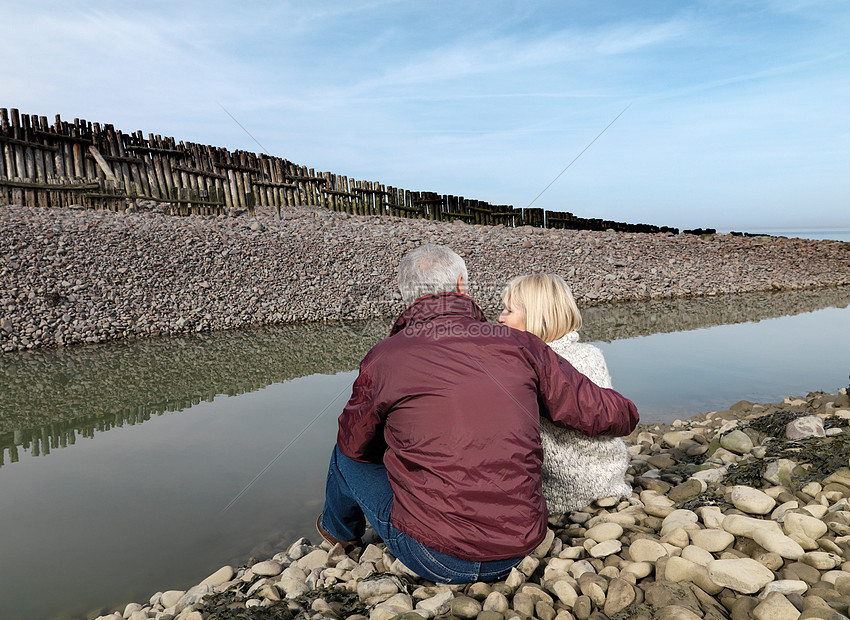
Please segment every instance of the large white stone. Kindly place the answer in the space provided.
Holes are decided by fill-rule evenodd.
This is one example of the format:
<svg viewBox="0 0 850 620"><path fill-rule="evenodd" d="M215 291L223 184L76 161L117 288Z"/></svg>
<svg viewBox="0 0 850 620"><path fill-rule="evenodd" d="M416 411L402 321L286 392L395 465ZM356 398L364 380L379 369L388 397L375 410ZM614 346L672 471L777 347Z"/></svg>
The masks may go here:
<svg viewBox="0 0 850 620"><path fill-rule="evenodd" d="M415 610L425 617L429 618L447 613L451 607L451 603L454 598L454 594L450 589L439 593L432 597L418 602L415 607Z"/></svg>
<svg viewBox="0 0 850 620"><path fill-rule="evenodd" d="M669 532L678 528L689 529L693 529L697 527L697 523L699 519L698 515L693 511L682 509L676 509L671 512L663 519L660 533L662 537Z"/></svg>
<svg viewBox="0 0 850 620"><path fill-rule="evenodd" d="M689 545L689 538L688 531L683 528L679 527L665 533L661 540L662 544L669 545L681 549ZM679 555L675 551L672 555Z"/></svg>
<svg viewBox="0 0 850 620"><path fill-rule="evenodd" d="M500 592L494 591L488 594L482 605L482 611L492 611L503 614L509 609L509 603L505 595Z"/></svg>
<svg viewBox="0 0 850 620"><path fill-rule="evenodd" d="M797 620L801 614L796 608L782 593L776 592L771 592L767 597L752 610L752 617L756 620Z"/></svg>
<svg viewBox="0 0 850 620"><path fill-rule="evenodd" d="M693 545L689 545L683 549L682 548L681 557L703 566L705 566L711 561L715 559L713 555L708 551L700 547Z"/></svg>
<svg viewBox="0 0 850 620"><path fill-rule="evenodd" d="M374 605L385 601L399 592L398 582L393 578L383 578L375 580L358 582L356 588L359 599L368 605Z"/></svg>
<svg viewBox="0 0 850 620"><path fill-rule="evenodd" d="M614 539L610 540L606 540L591 547L588 553L594 558L602 558L619 552L622 548L622 544L619 540Z"/></svg>
<svg viewBox="0 0 850 620"><path fill-rule="evenodd" d="M734 506L740 510L749 514L757 514L761 515L769 513L774 508L776 504L775 500L765 493L757 489L743 485L735 485L731 491L731 501Z"/></svg>
<svg viewBox="0 0 850 620"><path fill-rule="evenodd" d="M662 544L656 541L649 539L642 538L633 540L629 548L629 555L632 561L637 562L655 562L658 558L667 556L668 552Z"/></svg>
<svg viewBox="0 0 850 620"><path fill-rule="evenodd" d="M807 564L821 571L825 571L833 569L842 563L842 558L838 555L823 551L811 551L803 554L799 559L800 562Z"/></svg>
<svg viewBox="0 0 850 620"><path fill-rule="evenodd" d="M283 571L283 567L280 563L273 560L268 560L254 564L251 568L253 572L257 575L266 577L277 576Z"/></svg>
<svg viewBox="0 0 850 620"><path fill-rule="evenodd" d="M791 475L793 470L797 465L794 461L787 459L778 459L767 464L762 478L775 485L791 486Z"/></svg>
<svg viewBox="0 0 850 620"><path fill-rule="evenodd" d="M802 507L801 510L806 512L818 519L822 519L829 511L829 507L822 504L814 503Z"/></svg>
<svg viewBox="0 0 850 620"><path fill-rule="evenodd" d="M720 446L729 451L739 454L748 454L753 448L753 443L749 436L739 428L724 435L720 440Z"/></svg>
<svg viewBox="0 0 850 620"><path fill-rule="evenodd" d="M722 528L722 522L725 516L718 507L712 506L705 506L697 509L697 512L706 528L714 529L718 529Z"/></svg>
<svg viewBox="0 0 850 620"><path fill-rule="evenodd" d="M790 536L793 534L801 535L816 540L824 535L828 530L827 525L822 521L810 515L796 512L787 512L783 521L783 528L786 534Z"/></svg>
<svg viewBox="0 0 850 620"><path fill-rule="evenodd" d="M230 566L224 566L209 576L200 583L213 586L218 586L231 580L232 580L235 573L233 568Z"/></svg>
<svg viewBox="0 0 850 620"><path fill-rule="evenodd" d="M808 437L825 437L825 431L823 421L819 416L803 416L786 424L785 436L789 439L800 439Z"/></svg>
<svg viewBox="0 0 850 620"><path fill-rule="evenodd" d="M774 573L762 564L750 558L741 558L739 559L724 559L711 561L707 567L708 575L712 582L719 586L728 588L744 594L753 594L775 579Z"/></svg>
<svg viewBox="0 0 850 620"><path fill-rule="evenodd" d="M599 543L610 540L618 539L624 532L623 528L620 524L611 522L601 523L588 529L585 534L585 537L593 540Z"/></svg>
<svg viewBox="0 0 850 620"><path fill-rule="evenodd" d="M717 584L710 577L706 566L701 565L681 557L670 557L667 562L664 571L664 578L669 581L678 582L683 581L692 582L709 594L713 595L719 593L724 587Z"/></svg>
<svg viewBox="0 0 850 620"><path fill-rule="evenodd" d="M776 507L772 512L770 516L771 519L782 523L786 514L790 511L799 508L799 502L795 500L790 500ZM777 489L782 487L773 487Z"/></svg>
<svg viewBox="0 0 850 620"><path fill-rule="evenodd" d="M778 592L784 595L791 594L804 594L808 589L808 585L806 582L799 580L776 580L766 585L759 597L764 598L771 592Z"/></svg>
<svg viewBox="0 0 850 620"><path fill-rule="evenodd" d="M693 530L689 532L690 538L692 544L711 553L722 551L734 543L735 537L730 533L724 530L714 529L705 529L701 530Z"/></svg>
<svg viewBox="0 0 850 620"><path fill-rule="evenodd" d="M412 599L408 594L400 593L377 605L370 614L370 620L389 620L400 614L413 610Z"/></svg>
<svg viewBox="0 0 850 620"><path fill-rule="evenodd" d="M777 554L786 559L798 560L806 551L795 541L786 535L766 529L761 529L753 532L752 539L766 550Z"/></svg>
<svg viewBox="0 0 850 620"><path fill-rule="evenodd" d="M720 483L726 475L728 470L728 466L722 466L720 467L711 468L695 472L691 477L707 483Z"/></svg>
<svg viewBox="0 0 850 620"><path fill-rule="evenodd" d="M640 562L630 562L621 568L620 575L630 574L635 576L636 580L642 579L650 575L655 567L653 563L642 561Z"/></svg>
<svg viewBox="0 0 850 620"><path fill-rule="evenodd" d="M673 431L665 433L662 437L662 441L669 447L677 447L680 442L685 440L692 439L696 434L692 431L683 430L681 431Z"/></svg>
<svg viewBox="0 0 850 620"><path fill-rule="evenodd" d="M171 590L163 593L160 598L160 603L164 608L173 607L180 599L185 593L185 591Z"/></svg>
<svg viewBox="0 0 850 620"><path fill-rule="evenodd" d="M571 584L564 580L560 580L553 583L549 586L550 591L556 595L561 602L569 608L572 608L578 598L578 594Z"/></svg>
<svg viewBox="0 0 850 620"><path fill-rule="evenodd" d="M751 538L754 531L761 529L768 529L782 534L782 529L779 524L773 521L744 516L744 515L731 514L725 516L722 522L722 528L726 531L735 536L745 536Z"/></svg>
<svg viewBox="0 0 850 620"><path fill-rule="evenodd" d="M328 556L328 552L322 549L316 549L309 553L297 561L299 566L307 573L311 572L313 569L327 565ZM391 562L387 562L387 566L391 566Z"/></svg>

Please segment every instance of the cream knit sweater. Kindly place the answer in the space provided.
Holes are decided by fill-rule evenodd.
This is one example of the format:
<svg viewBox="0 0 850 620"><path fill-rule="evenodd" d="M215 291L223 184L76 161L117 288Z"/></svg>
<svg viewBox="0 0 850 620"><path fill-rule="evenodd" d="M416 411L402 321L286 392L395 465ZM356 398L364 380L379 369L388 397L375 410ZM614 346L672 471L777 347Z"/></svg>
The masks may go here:
<svg viewBox="0 0 850 620"><path fill-rule="evenodd" d="M625 443L620 438L604 437L589 437L575 430L558 427L547 419L541 418L540 432L544 456L542 471L543 493L550 514L563 513L583 508L596 499L612 496L629 497L633 491L624 478L629 462L629 457ZM558 354L566 359L579 371L600 387L611 388L612 382L601 350L592 345L578 342L578 332L571 332L562 338L547 344Z"/></svg>

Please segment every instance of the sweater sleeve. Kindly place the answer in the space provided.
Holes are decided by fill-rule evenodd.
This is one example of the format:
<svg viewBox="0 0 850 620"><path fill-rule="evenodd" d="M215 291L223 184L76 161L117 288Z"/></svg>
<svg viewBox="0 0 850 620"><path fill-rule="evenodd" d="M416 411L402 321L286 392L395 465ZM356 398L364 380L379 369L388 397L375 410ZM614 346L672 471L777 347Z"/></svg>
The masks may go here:
<svg viewBox="0 0 850 620"><path fill-rule="evenodd" d="M602 351L598 348L592 345L586 345L588 349L589 353L588 357L593 360L593 363L586 373L583 373L595 383L601 387L608 388L613 388L612 380L605 360Z"/></svg>
<svg viewBox="0 0 850 620"><path fill-rule="evenodd" d="M580 372L569 362L555 353L550 347L546 346L540 353L538 372L540 380L540 389L541 401L548 416L557 426L572 428L591 436L601 435L622 436L628 435L636 426L639 420L639 415L635 406L631 401L612 389L601 388Z"/></svg>

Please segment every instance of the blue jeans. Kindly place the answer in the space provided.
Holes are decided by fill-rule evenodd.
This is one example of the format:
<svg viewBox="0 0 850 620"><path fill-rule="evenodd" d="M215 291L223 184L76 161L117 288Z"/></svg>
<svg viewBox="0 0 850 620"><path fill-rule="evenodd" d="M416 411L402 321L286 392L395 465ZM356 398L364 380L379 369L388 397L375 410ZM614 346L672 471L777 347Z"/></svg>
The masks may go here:
<svg viewBox="0 0 850 620"><path fill-rule="evenodd" d="M321 519L322 528L339 540L359 540L364 533L367 519L393 555L412 571L424 579L435 582L455 584L498 580L506 576L522 557L482 562L456 558L434 550L393 527L390 522L390 513L394 497L384 464L359 463L347 457L335 446L331 457L326 486L326 499Z"/></svg>

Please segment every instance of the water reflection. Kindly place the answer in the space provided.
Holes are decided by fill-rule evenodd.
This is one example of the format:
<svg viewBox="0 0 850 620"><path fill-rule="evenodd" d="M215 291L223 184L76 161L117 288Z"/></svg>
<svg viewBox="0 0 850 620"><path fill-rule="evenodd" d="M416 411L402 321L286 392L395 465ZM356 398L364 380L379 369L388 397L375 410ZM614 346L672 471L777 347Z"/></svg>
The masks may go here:
<svg viewBox="0 0 850 620"><path fill-rule="evenodd" d="M582 309L585 327L582 328L582 340L586 342L606 342L656 334L696 330L715 326L759 321L810 312L831 307L845 307L850 305L850 287L796 291L768 292L685 299L674 299L595 306Z"/></svg>
<svg viewBox="0 0 850 620"><path fill-rule="evenodd" d="M183 410L201 402L210 402L218 395L235 396L284 381L314 374L329 375L356 367L369 348L389 331L389 321L293 325L109 344L0 355L0 443L0 466L4 465L6 452L11 463L19 460L19 449L30 450L33 456L49 454L52 449L73 445L78 437L88 437L120 426L139 424L164 413Z"/></svg>
<svg viewBox="0 0 850 620"><path fill-rule="evenodd" d="M74 444L78 437L89 437L116 427L139 424L167 412L180 411L223 394L231 396L256 391L276 383L315 374L328 375L355 369L368 349L387 334L391 320L361 322L293 325L130 342L0 355L0 466L20 460L20 449L37 456ZM639 302L585 308L582 340L608 342L643 336L768 319L850 304L850 288L843 288Z"/></svg>

